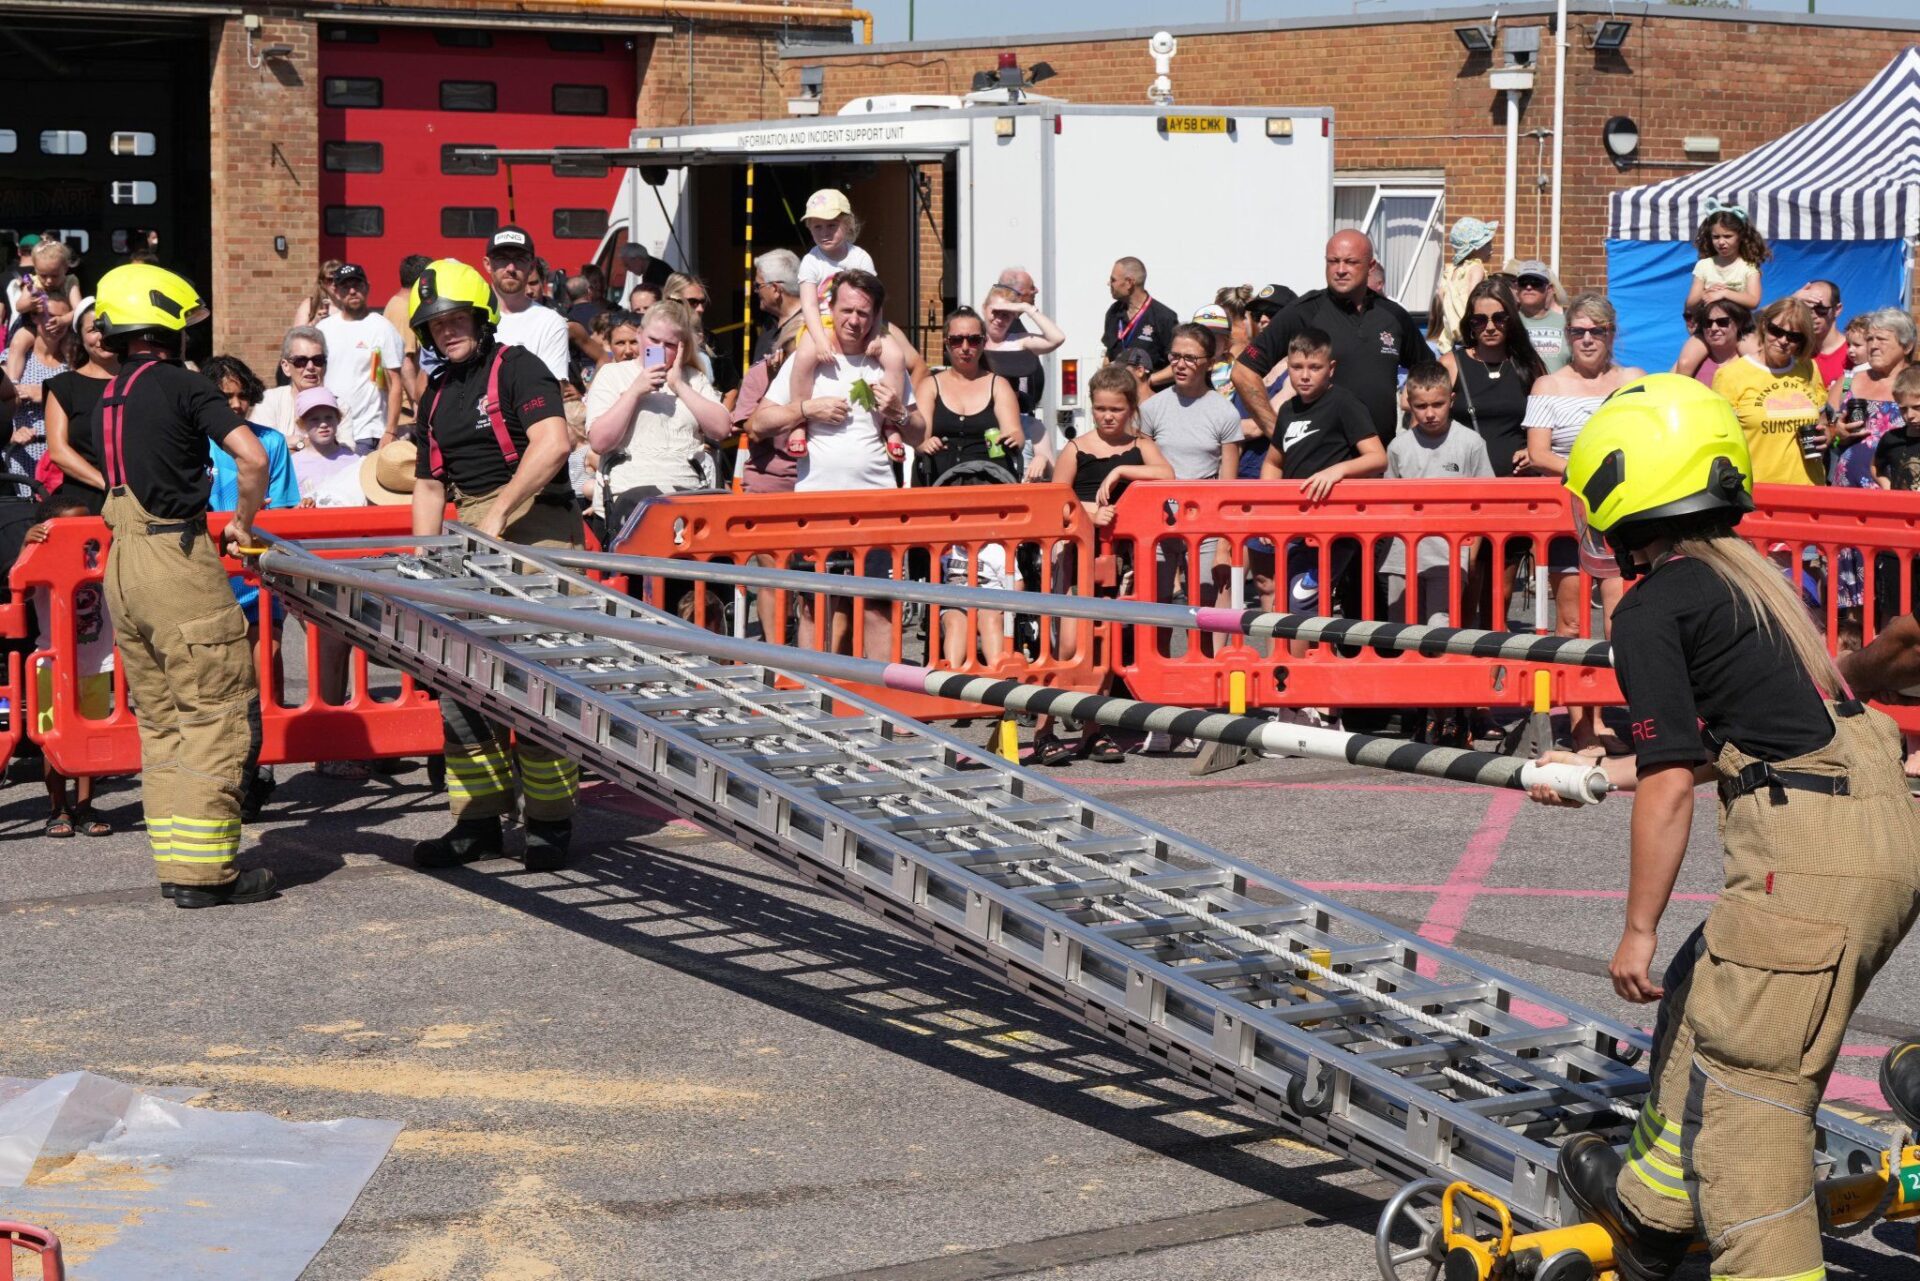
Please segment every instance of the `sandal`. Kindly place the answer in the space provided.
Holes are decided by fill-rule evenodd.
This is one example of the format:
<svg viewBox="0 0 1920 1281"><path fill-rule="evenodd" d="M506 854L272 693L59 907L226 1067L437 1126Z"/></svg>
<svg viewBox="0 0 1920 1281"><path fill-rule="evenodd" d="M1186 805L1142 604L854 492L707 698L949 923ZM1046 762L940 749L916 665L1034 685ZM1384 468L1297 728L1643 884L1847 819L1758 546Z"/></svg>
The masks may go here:
<svg viewBox="0 0 1920 1281"><path fill-rule="evenodd" d="M1110 735L1103 731L1082 740L1078 750L1078 755L1102 763L1110 764L1124 762L1126 753Z"/></svg>
<svg viewBox="0 0 1920 1281"><path fill-rule="evenodd" d="M1074 750L1049 731L1038 734L1032 739L1029 752L1021 761L1021 765L1055 767L1069 763L1074 755Z"/></svg>
<svg viewBox="0 0 1920 1281"><path fill-rule="evenodd" d="M65 811L58 811L51 814L46 822L43 835L49 838L60 839L67 839L75 836L75 828L71 816Z"/></svg>
<svg viewBox="0 0 1920 1281"><path fill-rule="evenodd" d="M98 816L90 803L76 808L71 815L72 825L80 834L90 838L100 838L110 835L113 829L109 823Z"/></svg>

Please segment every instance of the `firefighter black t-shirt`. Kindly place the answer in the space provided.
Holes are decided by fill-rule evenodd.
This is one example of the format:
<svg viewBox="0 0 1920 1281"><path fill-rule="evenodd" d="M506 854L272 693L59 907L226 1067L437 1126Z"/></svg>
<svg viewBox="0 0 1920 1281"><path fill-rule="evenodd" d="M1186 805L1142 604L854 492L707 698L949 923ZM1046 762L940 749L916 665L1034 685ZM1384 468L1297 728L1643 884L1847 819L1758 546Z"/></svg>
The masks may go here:
<svg viewBox="0 0 1920 1281"><path fill-rule="evenodd" d="M190 520L206 515L211 485L210 441L221 442L243 422L210 379L177 364L137 355L125 361L116 382L123 391L129 385L117 447L122 472L103 464L110 489L122 480L146 511L158 520ZM94 409L88 433L107 465L107 444L103 432L106 396ZM153 366L130 383L134 372L149 363Z"/></svg>
<svg viewBox="0 0 1920 1281"><path fill-rule="evenodd" d="M507 462L484 404L497 343L487 342L470 361L458 365L444 364L434 373L422 415L440 449L445 481L464 495L484 495L508 483L516 465ZM499 377L500 408L517 454L524 459L528 446L528 426L550 418L565 418L560 386L538 356L520 347L507 346ZM563 466L539 496L564 502L572 501L567 469ZM416 475L422 479L434 479L430 449L420 448Z"/></svg>
<svg viewBox="0 0 1920 1281"><path fill-rule="evenodd" d="M1277 316L1244 350L1238 361L1265 377L1276 363L1285 363L1291 339L1310 327L1328 333L1335 362L1333 385L1352 391L1366 407L1383 445L1392 443L1398 424L1398 372L1433 359L1415 319L1393 300L1368 290L1357 303L1343 302L1325 289L1308 292Z"/></svg>
<svg viewBox="0 0 1920 1281"><path fill-rule="evenodd" d="M1817 689L1778 629L1763 630L1727 584L1703 562L1676 557L1633 584L1617 607L1612 628L1612 660L1629 707L1631 740L1639 770L1661 765L1710 763L1728 741L1759 761L1779 762L1817 750L1832 740L1833 726Z"/></svg>

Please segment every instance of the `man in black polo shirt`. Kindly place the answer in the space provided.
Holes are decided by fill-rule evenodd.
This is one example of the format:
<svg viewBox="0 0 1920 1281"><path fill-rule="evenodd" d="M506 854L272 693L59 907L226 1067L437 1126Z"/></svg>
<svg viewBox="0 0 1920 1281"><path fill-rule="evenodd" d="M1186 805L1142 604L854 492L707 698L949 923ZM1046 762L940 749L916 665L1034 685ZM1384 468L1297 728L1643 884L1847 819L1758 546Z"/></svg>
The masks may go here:
<svg viewBox="0 0 1920 1281"><path fill-rule="evenodd" d="M1124 350L1137 349L1148 353L1152 361L1151 385L1157 388L1171 385L1170 347L1173 331L1180 322L1177 314L1168 306L1152 298L1146 289L1147 271L1140 259L1129 256L1117 260L1110 273L1109 288L1113 301L1106 313L1103 329L1103 344L1107 361L1115 361Z"/></svg>
<svg viewBox="0 0 1920 1281"><path fill-rule="evenodd" d="M1335 364L1334 384L1352 392L1365 405L1384 446L1392 442L1398 419L1398 371L1432 359L1415 320L1403 307L1367 287L1367 277L1374 258L1369 240L1357 231L1340 231L1329 240L1325 254L1327 288L1305 294L1270 323L1245 349L1233 371L1233 383L1253 420L1271 436L1275 415L1264 389L1264 380L1275 364L1284 361L1292 338L1309 328L1324 330L1332 339Z"/></svg>

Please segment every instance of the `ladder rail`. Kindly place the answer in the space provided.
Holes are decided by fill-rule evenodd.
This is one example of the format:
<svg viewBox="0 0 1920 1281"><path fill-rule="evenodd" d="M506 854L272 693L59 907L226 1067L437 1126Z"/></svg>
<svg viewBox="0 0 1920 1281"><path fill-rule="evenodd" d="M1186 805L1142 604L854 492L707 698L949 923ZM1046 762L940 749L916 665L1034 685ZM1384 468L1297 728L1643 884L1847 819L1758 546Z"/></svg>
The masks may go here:
<svg viewBox="0 0 1920 1281"><path fill-rule="evenodd" d="M839 895L933 939L943 950L1320 1144L1399 1177L1466 1178L1504 1195L1524 1219L1545 1225L1563 1220L1549 1143L1489 1119L1505 1093L1593 1122L1619 1123L1599 1108L1556 1092L1552 1075L1479 1064L1501 1086L1491 1103L1449 1098L1366 1056L1365 1034L1404 1037L1413 1051L1425 1035L1387 1015L1334 1013L1360 1030L1346 1046L1284 1018L1288 1005L1250 1005L1236 989L1214 985L1076 914L1045 906L982 868L993 867L991 842L942 854L906 838L938 826L894 825L846 807L866 797L827 796L724 750L720 743L648 714L646 700L619 695L541 663L538 649L515 649L505 633L408 601L412 583L337 568L309 549L281 543L266 572L293 610L456 697L464 696L556 751L577 756L622 785L652 796ZM902 720L877 703L817 679L787 678L812 695L797 705L772 668L729 669L742 684L834 721L851 708L903 752L918 748L950 774L965 768L967 793L987 794L976 776L991 771L1001 795L1018 804L1066 804L1075 817L1068 829L1097 840L1102 825L1139 836L1151 858L1115 856L1120 862L1226 874L1225 888L1195 899L1210 914L1293 908L1304 921L1283 931L1304 942L1385 947L1394 959L1360 966L1361 981L1390 984L1405 1002L1460 986L1447 973L1491 985L1491 997L1463 1008L1449 996L1444 1009L1490 1036L1539 1031L1511 1016L1512 1001L1527 1000L1567 1017L1588 1091L1613 1096L1645 1090L1645 1077L1619 1061L1647 1042L1634 1030L1099 800L1028 773L941 731ZM434 555L460 543L518 586L549 580L563 596L598 595L601 610L568 609L567 641L606 616L686 626L544 561L538 553L462 532L460 540L432 539ZM1881 1146L1876 1132L1823 1115L1822 1128L1842 1162ZM1439 1081L1434 1062L1475 1061L1478 1051L1432 1040L1404 1066ZM1304 1000L1352 996L1308 977L1295 985ZM485 618L490 593L463 587L457 607ZM1187 933L1204 944L1212 927L1199 920ZM1264 994L1287 988L1285 976L1270 976ZM1417 975L1420 960L1435 962L1432 979Z"/></svg>

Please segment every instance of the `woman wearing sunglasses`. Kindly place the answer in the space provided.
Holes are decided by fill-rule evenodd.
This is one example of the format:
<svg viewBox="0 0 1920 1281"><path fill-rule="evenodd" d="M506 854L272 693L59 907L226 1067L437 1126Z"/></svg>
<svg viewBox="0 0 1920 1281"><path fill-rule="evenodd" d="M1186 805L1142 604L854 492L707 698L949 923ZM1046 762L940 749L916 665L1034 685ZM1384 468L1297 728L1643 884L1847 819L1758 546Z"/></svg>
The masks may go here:
<svg viewBox="0 0 1920 1281"><path fill-rule="evenodd" d="M1613 355L1617 325L1615 308L1603 294L1583 293L1569 302L1565 332L1569 354L1568 366L1535 382L1525 412L1529 464L1537 474L1565 476L1568 456L1590 417L1613 391L1645 375L1642 369L1617 365ZM1618 563L1604 542L1587 529L1575 505L1576 538L1555 537L1548 547L1548 567L1555 605L1557 634L1575 637L1588 631L1592 609L1583 586L1588 578L1597 583L1602 609L1602 633L1610 632L1612 615L1625 590ZM1574 751L1590 754L1626 748L1618 739L1605 736L1595 708L1575 708L1569 720Z"/></svg>
<svg viewBox="0 0 1920 1281"><path fill-rule="evenodd" d="M1672 370L1676 374L1691 377L1710 388L1719 369L1742 355L1758 350L1752 311L1740 303L1725 299L1716 299L1689 309L1686 317L1690 336Z"/></svg>
<svg viewBox="0 0 1920 1281"><path fill-rule="evenodd" d="M251 421L273 428L286 437L290 450L304 449L306 441L295 403L302 393L323 385L328 365L326 338L319 329L310 325L297 325L289 330L283 341L279 368L286 382L267 391L253 412Z"/></svg>
<svg viewBox="0 0 1920 1281"><path fill-rule="evenodd" d="M1759 317L1759 351L1728 363L1715 374L1713 390L1734 405L1752 457L1754 483L1818 485L1826 483L1825 454L1832 437L1820 411L1826 400L1826 387L1810 356L1816 340L1813 316L1806 303L1794 296L1771 303Z"/></svg>

